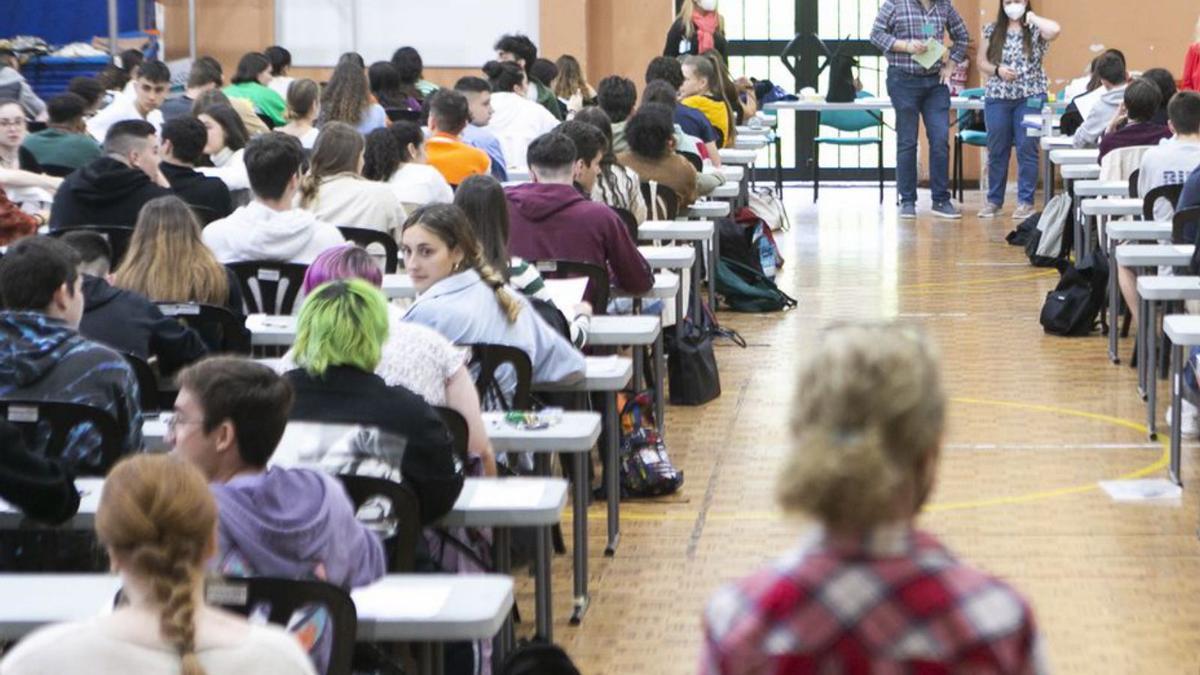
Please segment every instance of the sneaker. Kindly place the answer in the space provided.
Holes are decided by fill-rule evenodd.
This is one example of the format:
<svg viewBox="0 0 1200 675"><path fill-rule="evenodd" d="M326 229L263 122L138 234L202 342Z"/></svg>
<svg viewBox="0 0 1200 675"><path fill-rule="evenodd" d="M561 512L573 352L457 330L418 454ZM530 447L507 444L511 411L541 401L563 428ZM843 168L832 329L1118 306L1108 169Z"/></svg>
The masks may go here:
<svg viewBox="0 0 1200 675"><path fill-rule="evenodd" d="M901 203L899 210L899 218L904 219L915 219L917 215L916 212L916 207L915 203Z"/></svg>
<svg viewBox="0 0 1200 675"><path fill-rule="evenodd" d="M978 218L985 219L993 218L999 215L1002 207L995 204L989 203L977 214Z"/></svg>
<svg viewBox="0 0 1200 675"><path fill-rule="evenodd" d="M1014 211L1011 216L1013 220L1023 221L1033 216L1036 212L1032 204L1020 203Z"/></svg>
<svg viewBox="0 0 1200 675"><path fill-rule="evenodd" d="M1187 438L1193 438L1200 434L1200 410L1194 405L1184 398L1181 402L1181 425L1180 432L1182 437ZM1171 421L1171 409L1168 404L1164 417L1164 423L1169 429Z"/></svg>
<svg viewBox="0 0 1200 675"><path fill-rule="evenodd" d="M948 219L961 219L961 212L950 200L943 202L937 202L933 204L932 211L935 216Z"/></svg>

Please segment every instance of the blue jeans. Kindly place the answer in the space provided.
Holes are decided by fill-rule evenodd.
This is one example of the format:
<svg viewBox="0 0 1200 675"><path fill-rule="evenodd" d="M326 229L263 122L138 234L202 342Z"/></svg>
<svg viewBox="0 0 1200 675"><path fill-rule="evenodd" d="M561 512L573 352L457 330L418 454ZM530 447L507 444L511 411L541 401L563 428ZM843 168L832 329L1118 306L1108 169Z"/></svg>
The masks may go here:
<svg viewBox="0 0 1200 675"><path fill-rule="evenodd" d="M1033 204L1038 177L1039 147L1037 139L1028 136L1023 125L1025 114L1039 114L1046 100L1045 94L1037 97L1014 99L986 99L984 113L987 132L989 203L1002 206L1004 202L1011 151L1014 145L1017 149L1018 169L1018 202L1022 204Z"/></svg>
<svg viewBox="0 0 1200 675"><path fill-rule="evenodd" d="M942 84L938 75L925 76L913 75L889 66L887 73L887 89L896 114L897 150L897 187L902 203L915 203L917 199L917 160L919 124L923 116L930 148L930 184L932 200L936 203L949 201L949 123L950 95L948 87Z"/></svg>

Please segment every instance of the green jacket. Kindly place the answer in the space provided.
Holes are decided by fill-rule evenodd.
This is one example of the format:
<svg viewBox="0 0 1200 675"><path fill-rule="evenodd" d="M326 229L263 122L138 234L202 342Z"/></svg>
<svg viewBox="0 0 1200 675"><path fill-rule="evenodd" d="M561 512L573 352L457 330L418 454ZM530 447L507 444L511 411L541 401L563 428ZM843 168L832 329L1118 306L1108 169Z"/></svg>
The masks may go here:
<svg viewBox="0 0 1200 675"><path fill-rule="evenodd" d="M531 85L537 88L537 97L536 102L545 108L555 116L555 118L561 121L565 119L563 108L560 104L557 97L550 88L532 76L528 76L528 80Z"/></svg>
<svg viewBox="0 0 1200 675"><path fill-rule="evenodd" d="M73 133L51 128L28 135L21 146L31 153L40 165L49 165L77 169L101 156L101 147L88 133Z"/></svg>
<svg viewBox="0 0 1200 675"><path fill-rule="evenodd" d="M243 83L227 85L222 91L230 98L241 98L249 100L254 105L255 111L268 117L272 122L274 126L282 126L286 124L286 104L283 98L275 91L257 82L243 82Z"/></svg>

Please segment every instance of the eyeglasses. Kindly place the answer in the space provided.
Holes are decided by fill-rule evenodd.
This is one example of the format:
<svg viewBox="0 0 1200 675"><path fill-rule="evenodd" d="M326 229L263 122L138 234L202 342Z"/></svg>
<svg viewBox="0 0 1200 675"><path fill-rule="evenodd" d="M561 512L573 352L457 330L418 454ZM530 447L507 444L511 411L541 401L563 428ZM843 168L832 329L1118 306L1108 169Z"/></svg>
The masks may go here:
<svg viewBox="0 0 1200 675"><path fill-rule="evenodd" d="M202 422L202 420L190 420L183 418L177 414L164 415L165 424L168 431L174 433L178 426L183 425L196 424Z"/></svg>
<svg viewBox="0 0 1200 675"><path fill-rule="evenodd" d="M14 119L0 119L0 128L9 127L23 127L26 123L24 118L16 118Z"/></svg>

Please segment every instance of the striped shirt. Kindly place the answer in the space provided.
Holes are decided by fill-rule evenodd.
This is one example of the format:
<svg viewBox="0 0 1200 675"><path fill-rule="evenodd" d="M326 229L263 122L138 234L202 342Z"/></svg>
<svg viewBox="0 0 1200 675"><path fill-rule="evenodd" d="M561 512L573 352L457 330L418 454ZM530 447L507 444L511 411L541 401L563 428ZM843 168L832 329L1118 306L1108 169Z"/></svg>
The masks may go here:
<svg viewBox="0 0 1200 675"><path fill-rule="evenodd" d="M923 68L913 58L912 54L891 50L896 40L923 41L931 37L939 41L944 41L947 30L953 42L949 58L956 63L966 62L970 36L965 22L949 0L933 0L927 10L921 0L885 0L880 7L870 35L871 43L885 54L890 66L909 73L919 75L935 75L939 69L938 63L928 69Z"/></svg>

